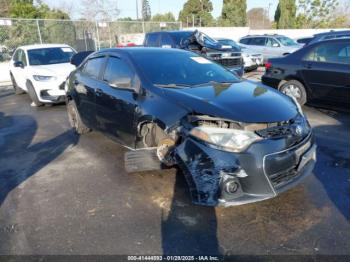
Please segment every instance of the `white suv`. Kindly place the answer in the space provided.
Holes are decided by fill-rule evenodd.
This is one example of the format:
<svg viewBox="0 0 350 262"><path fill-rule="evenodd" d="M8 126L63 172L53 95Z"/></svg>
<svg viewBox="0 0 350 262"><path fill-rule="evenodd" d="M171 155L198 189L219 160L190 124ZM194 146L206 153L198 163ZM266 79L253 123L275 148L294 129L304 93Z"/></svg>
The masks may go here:
<svg viewBox="0 0 350 262"><path fill-rule="evenodd" d="M45 104L63 102L65 98L65 82L71 71L73 71L75 68L70 62L71 57L77 52L74 49L67 45L51 44L47 44L43 45L34 45L24 46L17 48L10 62L10 75L16 94L27 92L32 100L34 105L39 106Z"/></svg>

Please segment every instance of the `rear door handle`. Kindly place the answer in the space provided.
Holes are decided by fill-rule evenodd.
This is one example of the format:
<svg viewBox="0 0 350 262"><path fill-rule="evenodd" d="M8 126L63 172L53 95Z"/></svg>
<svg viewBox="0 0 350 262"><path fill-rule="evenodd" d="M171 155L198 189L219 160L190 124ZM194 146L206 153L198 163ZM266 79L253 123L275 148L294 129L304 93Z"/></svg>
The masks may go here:
<svg viewBox="0 0 350 262"><path fill-rule="evenodd" d="M101 96L103 93L102 89L98 88L97 89L96 87L95 92L97 96Z"/></svg>

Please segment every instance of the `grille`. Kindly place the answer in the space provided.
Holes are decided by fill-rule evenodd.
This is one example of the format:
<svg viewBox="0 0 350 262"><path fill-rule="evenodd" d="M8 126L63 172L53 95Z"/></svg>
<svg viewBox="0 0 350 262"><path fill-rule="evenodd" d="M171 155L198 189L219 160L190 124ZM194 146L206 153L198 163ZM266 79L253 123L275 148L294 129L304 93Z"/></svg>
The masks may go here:
<svg viewBox="0 0 350 262"><path fill-rule="evenodd" d="M242 65L241 58L227 58L225 59L217 59L216 62L226 67L230 67Z"/></svg>
<svg viewBox="0 0 350 262"><path fill-rule="evenodd" d="M294 167L287 171L286 171L272 175L269 176L270 180L274 187L278 189L279 188L285 185L298 176L299 174L297 171L297 166L294 166Z"/></svg>

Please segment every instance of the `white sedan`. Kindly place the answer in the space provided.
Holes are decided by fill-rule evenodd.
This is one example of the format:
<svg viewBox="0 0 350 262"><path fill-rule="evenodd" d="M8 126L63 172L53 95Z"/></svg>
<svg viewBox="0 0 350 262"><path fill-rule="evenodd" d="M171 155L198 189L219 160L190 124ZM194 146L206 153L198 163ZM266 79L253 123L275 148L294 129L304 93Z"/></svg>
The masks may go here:
<svg viewBox="0 0 350 262"><path fill-rule="evenodd" d="M63 102L65 99L65 81L69 75L76 67L69 63L71 58L76 52L74 49L67 45L51 44L44 44L42 45L30 45L17 48L10 62L10 75L16 94L27 92L33 102L32 105L39 106L45 104L49 104Z"/></svg>

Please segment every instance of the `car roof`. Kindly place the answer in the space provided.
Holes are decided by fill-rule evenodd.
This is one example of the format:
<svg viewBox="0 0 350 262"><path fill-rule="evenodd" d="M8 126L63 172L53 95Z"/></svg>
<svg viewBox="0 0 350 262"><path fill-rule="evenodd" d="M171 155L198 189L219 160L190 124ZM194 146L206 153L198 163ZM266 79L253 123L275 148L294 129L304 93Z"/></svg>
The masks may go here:
<svg viewBox="0 0 350 262"><path fill-rule="evenodd" d="M123 48L110 48L99 51L95 53L96 55L106 53L115 53L131 55L131 56L143 53L152 53L157 54L176 53L186 53L190 52L182 49L170 48L145 47L125 47Z"/></svg>
<svg viewBox="0 0 350 262"><path fill-rule="evenodd" d="M241 38L245 38L260 37L285 37L284 35L276 34L264 34L260 35L248 35L244 37Z"/></svg>
<svg viewBox="0 0 350 262"><path fill-rule="evenodd" d="M343 38L337 38L331 39L320 41L315 42L309 45L310 46L315 46L326 43L331 43L338 42L342 43L343 42L350 42L350 37L345 37Z"/></svg>
<svg viewBox="0 0 350 262"><path fill-rule="evenodd" d="M33 45L27 45L17 47L19 48L26 51L35 49L52 48L56 48L67 47L72 48L68 45L64 44L35 44Z"/></svg>
<svg viewBox="0 0 350 262"><path fill-rule="evenodd" d="M340 34L349 33L350 35L350 30L343 30L341 31L332 31L316 34L315 33L315 37L330 35L336 35Z"/></svg>
<svg viewBox="0 0 350 262"><path fill-rule="evenodd" d="M232 39L228 38L212 38L219 41L222 40L227 40L234 41Z"/></svg>
<svg viewBox="0 0 350 262"><path fill-rule="evenodd" d="M179 31L173 30L174 31L168 30L170 31L161 31L146 33L149 34L155 34L162 33L177 34L189 33L193 33L196 31L190 30Z"/></svg>

